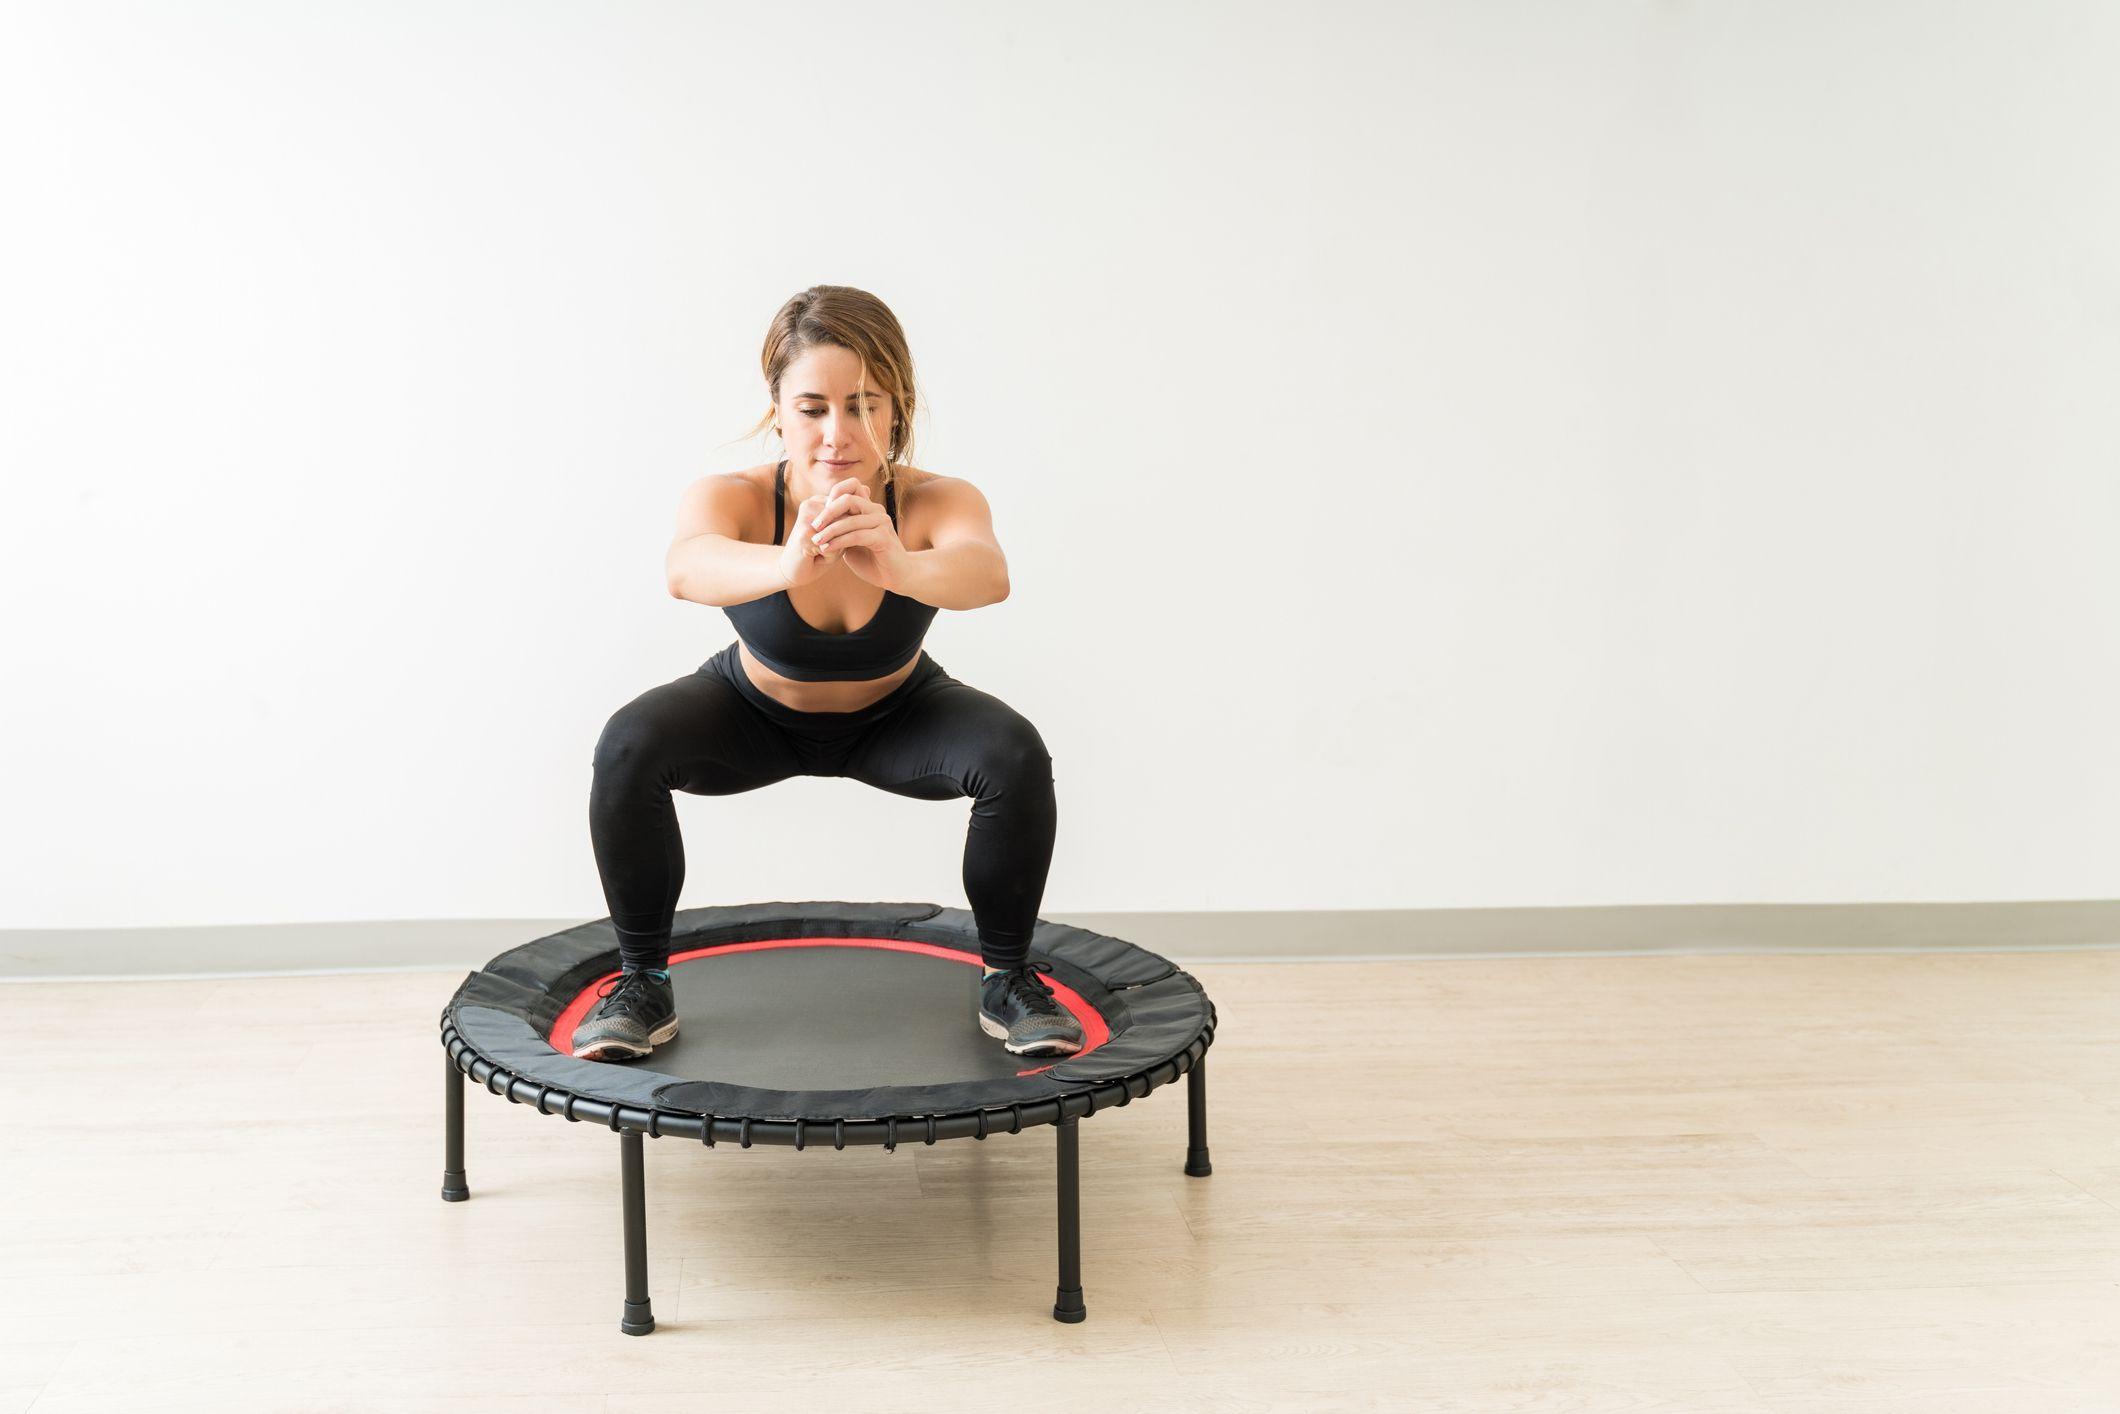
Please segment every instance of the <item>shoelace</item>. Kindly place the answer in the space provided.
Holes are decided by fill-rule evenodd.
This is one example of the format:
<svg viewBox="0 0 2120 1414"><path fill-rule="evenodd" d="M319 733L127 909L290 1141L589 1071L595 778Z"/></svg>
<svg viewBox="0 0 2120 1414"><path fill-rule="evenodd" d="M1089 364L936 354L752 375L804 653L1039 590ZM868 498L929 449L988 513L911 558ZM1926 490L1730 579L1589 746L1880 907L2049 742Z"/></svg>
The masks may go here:
<svg viewBox="0 0 2120 1414"><path fill-rule="evenodd" d="M611 1014L631 1005L648 1001L646 979L656 974L644 971L629 971L609 980L598 989L597 997L605 999L595 1014L600 1017ZM666 981L668 975L666 971L660 974ZM638 979L642 985L631 985Z"/></svg>
<svg viewBox="0 0 2120 1414"><path fill-rule="evenodd" d="M1025 967L1014 969L1007 973L1004 994L1019 1001L1028 1011L1041 1015L1060 1016L1061 1009L1050 987L1036 973L1041 970L1050 971L1044 964L1032 964Z"/></svg>

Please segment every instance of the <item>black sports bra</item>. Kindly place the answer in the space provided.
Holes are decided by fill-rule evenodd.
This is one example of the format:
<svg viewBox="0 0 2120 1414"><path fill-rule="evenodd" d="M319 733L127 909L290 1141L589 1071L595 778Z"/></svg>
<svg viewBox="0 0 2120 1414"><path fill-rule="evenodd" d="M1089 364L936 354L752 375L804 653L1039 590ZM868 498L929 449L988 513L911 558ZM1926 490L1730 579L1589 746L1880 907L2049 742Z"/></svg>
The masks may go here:
<svg viewBox="0 0 2120 1414"><path fill-rule="evenodd" d="M864 680L888 677L919 654L924 636L937 611L935 606L886 590L877 612L861 628L841 634L819 630L799 617L785 588L755 600L722 607L739 636L759 662L783 677L798 681ZM774 544L781 545L785 519L785 460L776 467ZM885 483L886 508L894 528L897 524L894 481Z"/></svg>

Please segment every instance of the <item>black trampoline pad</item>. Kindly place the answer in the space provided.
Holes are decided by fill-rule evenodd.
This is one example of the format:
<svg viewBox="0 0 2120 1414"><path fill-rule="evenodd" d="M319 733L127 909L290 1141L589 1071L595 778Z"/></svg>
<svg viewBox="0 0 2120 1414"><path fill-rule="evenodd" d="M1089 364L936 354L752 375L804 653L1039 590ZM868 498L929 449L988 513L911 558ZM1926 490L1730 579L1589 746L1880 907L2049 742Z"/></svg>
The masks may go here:
<svg viewBox="0 0 2120 1414"><path fill-rule="evenodd" d="M1014 1076L1050 1063L1010 1054L979 1029L976 1019L980 966L918 952L807 940L799 944L723 949L673 960L669 968L680 1019L679 1037L655 1047L652 1066L666 1076L778 1090L849 1090L882 1085L935 1085ZM580 998L555 1029L555 1048L572 1035L571 1015L585 1009ZM595 987L585 994L593 1007Z"/></svg>

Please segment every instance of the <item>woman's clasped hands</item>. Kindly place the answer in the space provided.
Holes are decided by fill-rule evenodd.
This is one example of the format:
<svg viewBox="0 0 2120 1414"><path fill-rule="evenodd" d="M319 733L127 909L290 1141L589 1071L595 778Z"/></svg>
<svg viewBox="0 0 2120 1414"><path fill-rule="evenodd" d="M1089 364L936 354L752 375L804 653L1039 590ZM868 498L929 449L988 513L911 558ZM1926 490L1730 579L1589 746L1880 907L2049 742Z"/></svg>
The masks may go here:
<svg viewBox="0 0 2120 1414"><path fill-rule="evenodd" d="M908 551L902 543L885 507L867 497L865 484L857 477L849 477L831 487L827 493L804 500L797 509L795 523L781 560L782 575L792 587L807 584L821 577L833 563L841 562L859 578L890 591L898 582Z"/></svg>

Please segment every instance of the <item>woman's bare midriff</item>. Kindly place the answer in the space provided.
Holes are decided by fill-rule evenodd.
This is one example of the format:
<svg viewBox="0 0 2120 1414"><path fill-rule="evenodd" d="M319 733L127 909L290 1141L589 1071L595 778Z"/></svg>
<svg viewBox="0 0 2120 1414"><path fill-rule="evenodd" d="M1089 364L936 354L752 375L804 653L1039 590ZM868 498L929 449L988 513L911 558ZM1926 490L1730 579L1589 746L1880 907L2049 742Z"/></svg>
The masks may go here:
<svg viewBox="0 0 2120 1414"><path fill-rule="evenodd" d="M896 672L882 679L851 681L801 681L787 678L764 667L738 639L739 660L751 682L770 698L797 711L830 713L859 711L884 697L908 678L921 661L919 655Z"/></svg>
<svg viewBox="0 0 2120 1414"><path fill-rule="evenodd" d="M859 711L884 697L910 677L921 660L919 655L887 677L868 680L805 681L788 678L764 666L738 638L739 659L750 681L768 697L796 711L826 713ZM818 612L818 620L852 622L851 605L873 593L876 587L837 565L817 581L803 587L805 600L826 599L832 609ZM899 539L909 551L924 548L924 532L918 524L916 487L929 475L912 468L900 468L896 474ZM759 491L755 542L772 544L775 463L745 473ZM834 590L847 590L843 605Z"/></svg>

